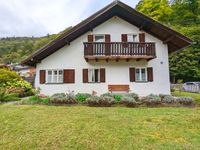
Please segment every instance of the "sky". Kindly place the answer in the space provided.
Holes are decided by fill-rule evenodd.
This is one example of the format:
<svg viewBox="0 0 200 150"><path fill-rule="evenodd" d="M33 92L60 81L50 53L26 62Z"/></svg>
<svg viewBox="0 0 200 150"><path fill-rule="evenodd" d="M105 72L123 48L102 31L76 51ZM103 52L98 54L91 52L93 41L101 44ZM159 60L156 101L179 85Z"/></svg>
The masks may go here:
<svg viewBox="0 0 200 150"><path fill-rule="evenodd" d="M37 37L44 36L48 34L54 34L58 33L68 27L73 26L85 19L100 9L104 7L114 0L0 0L0 37L5 37L32 36ZM131 6L131 7L135 7L139 0L120 0L123 2Z"/></svg>

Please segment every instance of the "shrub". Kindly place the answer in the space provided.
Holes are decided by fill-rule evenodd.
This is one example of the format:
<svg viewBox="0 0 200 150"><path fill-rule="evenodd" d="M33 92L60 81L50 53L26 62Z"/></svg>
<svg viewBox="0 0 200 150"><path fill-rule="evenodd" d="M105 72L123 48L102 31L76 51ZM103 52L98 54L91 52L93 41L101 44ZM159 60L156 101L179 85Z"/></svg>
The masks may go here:
<svg viewBox="0 0 200 150"><path fill-rule="evenodd" d="M100 96L102 97L106 96L113 97L113 94L111 93L105 93Z"/></svg>
<svg viewBox="0 0 200 150"><path fill-rule="evenodd" d="M20 97L33 95L34 93L34 91L30 83L29 83L21 78L16 72L9 69L7 69L3 68L5 69L0 69L0 88L4 88L6 89L6 93L14 93L19 94Z"/></svg>
<svg viewBox="0 0 200 150"><path fill-rule="evenodd" d="M48 105L50 101L49 97L43 98L39 97L41 96L35 95L37 96L32 96L28 98L21 101L22 104L39 104Z"/></svg>
<svg viewBox="0 0 200 150"><path fill-rule="evenodd" d="M109 107L113 105L114 103L115 105L115 99L113 97L107 96L102 96L100 97L94 96L87 98L86 101L89 106L104 107Z"/></svg>
<svg viewBox="0 0 200 150"><path fill-rule="evenodd" d="M91 94L85 93L79 93L75 95L75 99L79 102L81 103L85 102L87 98L91 97Z"/></svg>
<svg viewBox="0 0 200 150"><path fill-rule="evenodd" d="M167 95L168 96L164 96L163 101L163 102L167 104L171 104L176 103L176 100L173 96Z"/></svg>
<svg viewBox="0 0 200 150"><path fill-rule="evenodd" d="M113 94L113 97L116 102L120 102L123 96L119 94Z"/></svg>
<svg viewBox="0 0 200 150"><path fill-rule="evenodd" d="M0 102L4 102L15 101L19 101L20 99L18 94L14 93L6 93L5 89L1 89L0 92Z"/></svg>
<svg viewBox="0 0 200 150"><path fill-rule="evenodd" d="M173 88L171 88L171 92L175 92L175 89Z"/></svg>
<svg viewBox="0 0 200 150"><path fill-rule="evenodd" d="M161 100L160 96L155 95L151 94L150 95L143 98L142 101L142 102L148 106L153 106L161 104Z"/></svg>
<svg viewBox="0 0 200 150"><path fill-rule="evenodd" d="M139 97L138 94L134 93L129 93L125 94L125 96L134 98L136 100L134 101L139 101Z"/></svg>
<svg viewBox="0 0 200 150"><path fill-rule="evenodd" d="M183 97L179 97L175 100L179 103L185 105L190 105L194 103L194 99L191 97L181 96Z"/></svg>
<svg viewBox="0 0 200 150"><path fill-rule="evenodd" d="M73 95L69 94L59 93L55 94L54 95L50 97L50 103L53 104L76 104L77 103Z"/></svg>
<svg viewBox="0 0 200 150"><path fill-rule="evenodd" d="M133 97L127 96L123 96L122 99L121 103L124 104L129 107L136 107L137 106L137 102L136 101Z"/></svg>

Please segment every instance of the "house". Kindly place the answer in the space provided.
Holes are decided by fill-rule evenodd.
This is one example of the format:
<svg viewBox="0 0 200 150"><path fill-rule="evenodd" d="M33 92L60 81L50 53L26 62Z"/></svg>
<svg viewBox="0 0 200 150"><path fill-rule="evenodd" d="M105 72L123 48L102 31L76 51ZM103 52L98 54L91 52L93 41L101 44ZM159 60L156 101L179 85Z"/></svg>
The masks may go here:
<svg viewBox="0 0 200 150"><path fill-rule="evenodd" d="M77 92L92 93L93 90L99 95L108 92L126 92L131 91L143 96L153 93L154 94L170 94L169 68L168 57L169 53L177 51L191 45L192 41L183 35L165 26L142 14L125 4L119 1L115 1L110 4L77 25L56 39L44 46L34 54L21 63L32 66L36 66L36 73L35 86L40 88L42 93L50 95L63 92L72 91Z"/></svg>

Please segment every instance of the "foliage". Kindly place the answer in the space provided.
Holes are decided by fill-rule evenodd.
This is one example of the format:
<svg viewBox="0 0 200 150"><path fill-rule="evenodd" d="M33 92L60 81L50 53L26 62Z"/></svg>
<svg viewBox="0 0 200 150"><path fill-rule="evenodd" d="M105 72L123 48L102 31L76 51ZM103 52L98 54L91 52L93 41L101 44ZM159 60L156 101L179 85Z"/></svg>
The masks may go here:
<svg viewBox="0 0 200 150"><path fill-rule="evenodd" d="M16 72L9 69L1 69L0 67L0 87L6 89L6 93L16 93L20 95L18 96L24 96L31 95L35 92L34 91L32 87L31 84L21 78Z"/></svg>
<svg viewBox="0 0 200 150"><path fill-rule="evenodd" d="M7 93L3 90L1 88L0 93L0 102L4 102L15 101L19 101L20 99L18 95L19 94L11 93L13 94Z"/></svg>
<svg viewBox="0 0 200 150"><path fill-rule="evenodd" d="M81 103L85 102L87 98L91 97L91 94L85 93L79 93L75 95L75 99L79 102Z"/></svg>
<svg viewBox="0 0 200 150"><path fill-rule="evenodd" d="M57 105L62 104L76 104L77 102L74 97L73 95L69 94L62 93L58 93L53 95L50 97L50 103L53 104L59 104Z"/></svg>
<svg viewBox="0 0 200 150"><path fill-rule="evenodd" d="M103 96L108 96L113 97L113 94L111 93L105 93L101 95L101 96L105 97Z"/></svg>
<svg viewBox="0 0 200 150"><path fill-rule="evenodd" d="M136 101L133 97L127 96L123 96L121 102L123 104L124 104L129 107L136 107L137 106L137 102Z"/></svg>
<svg viewBox="0 0 200 150"><path fill-rule="evenodd" d="M142 102L148 106L153 106L161 104L161 97L157 95L156 95L151 94L147 96L142 98Z"/></svg>
<svg viewBox="0 0 200 150"><path fill-rule="evenodd" d="M135 101L139 101L139 97L138 94L134 93L129 93L125 94L125 96L130 97L135 99Z"/></svg>
<svg viewBox="0 0 200 150"><path fill-rule="evenodd" d="M200 29L200 1L198 0L175 0L173 4L171 5L168 4L167 0L140 0L140 1L136 7L137 10L149 16L158 21L163 23L168 26L182 33L187 36L193 40L195 44L194 44L190 47L177 53L172 53L170 56L170 71L171 81L175 83L178 79L182 79L184 81L182 82L191 81L196 81L200 80L200 35L199 37Z"/></svg>
<svg viewBox="0 0 200 150"><path fill-rule="evenodd" d="M179 97L182 96L187 96L188 98L188 96L192 97L195 101L196 104L200 104L200 94L199 93L195 93L183 92L179 91L175 91L171 93L173 94L171 95Z"/></svg>
<svg viewBox="0 0 200 150"><path fill-rule="evenodd" d="M166 97L165 95L162 101L167 104L171 104L176 103L176 99L172 96L168 95Z"/></svg>
<svg viewBox="0 0 200 150"><path fill-rule="evenodd" d="M179 103L185 105L189 105L193 104L194 100L192 97L191 97L181 96L183 97L179 97L175 100Z"/></svg>
<svg viewBox="0 0 200 150"><path fill-rule="evenodd" d="M99 97L97 96L93 96L88 98L87 97L86 101L89 106L102 107L109 107L113 105L114 103L115 105L115 99L113 97L107 96L103 96Z"/></svg>
<svg viewBox="0 0 200 150"><path fill-rule="evenodd" d="M116 102L120 102L123 96L124 95L118 94L113 94L113 98L114 98Z"/></svg>
<svg viewBox="0 0 200 150"><path fill-rule="evenodd" d="M33 104L31 105L35 104L39 104L48 105L50 101L49 97L41 97L37 95L33 96L32 96L26 99L22 100L22 104Z"/></svg>

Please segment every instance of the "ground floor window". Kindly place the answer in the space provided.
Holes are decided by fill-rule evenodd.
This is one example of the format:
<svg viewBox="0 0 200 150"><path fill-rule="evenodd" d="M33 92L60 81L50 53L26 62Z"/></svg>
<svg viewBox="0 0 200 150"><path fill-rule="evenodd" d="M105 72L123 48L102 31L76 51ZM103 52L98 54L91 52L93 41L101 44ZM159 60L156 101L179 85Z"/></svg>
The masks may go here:
<svg viewBox="0 0 200 150"><path fill-rule="evenodd" d="M99 83L100 81L100 69L88 69L88 82L93 83Z"/></svg>
<svg viewBox="0 0 200 150"><path fill-rule="evenodd" d="M147 81L147 69L145 68L136 68L135 72L136 80L137 81L141 81L142 82Z"/></svg>
<svg viewBox="0 0 200 150"><path fill-rule="evenodd" d="M63 83L63 70L47 70L47 83Z"/></svg>

